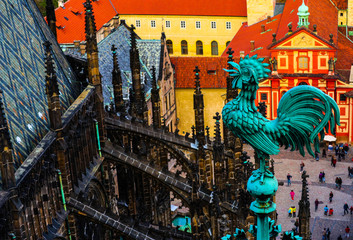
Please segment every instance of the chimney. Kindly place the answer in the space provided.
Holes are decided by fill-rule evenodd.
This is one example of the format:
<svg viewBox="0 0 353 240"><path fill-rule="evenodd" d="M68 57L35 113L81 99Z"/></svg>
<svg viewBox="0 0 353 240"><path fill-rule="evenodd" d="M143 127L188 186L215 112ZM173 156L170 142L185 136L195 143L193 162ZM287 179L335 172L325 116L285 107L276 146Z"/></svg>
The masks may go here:
<svg viewBox="0 0 353 240"><path fill-rule="evenodd" d="M117 15L113 17L112 21L112 25L114 29L118 28L119 24L119 17L120 19L119 15Z"/></svg>
<svg viewBox="0 0 353 240"><path fill-rule="evenodd" d="M110 27L109 29L110 25L111 24L106 23L102 26L104 27L103 32L104 38L106 38L110 33Z"/></svg>
<svg viewBox="0 0 353 240"><path fill-rule="evenodd" d="M349 80L349 84L353 84L353 65L352 63L351 67Z"/></svg>
<svg viewBox="0 0 353 240"><path fill-rule="evenodd" d="M264 33L265 31L265 25L263 23L261 26L261 33Z"/></svg>
<svg viewBox="0 0 353 240"><path fill-rule="evenodd" d="M74 40L73 44L74 42L74 48L76 49L80 49L80 41L78 40Z"/></svg>
<svg viewBox="0 0 353 240"><path fill-rule="evenodd" d="M255 41L253 40L250 41L251 47L251 51L254 51L255 49Z"/></svg>
<svg viewBox="0 0 353 240"><path fill-rule="evenodd" d="M267 23L271 22L271 16L267 16Z"/></svg>
<svg viewBox="0 0 353 240"><path fill-rule="evenodd" d="M245 57L245 51L240 51L240 57L243 58Z"/></svg>
<svg viewBox="0 0 353 240"><path fill-rule="evenodd" d="M83 56L86 52L86 41L82 41L81 43L80 41L80 47L79 45L80 49L80 52Z"/></svg>

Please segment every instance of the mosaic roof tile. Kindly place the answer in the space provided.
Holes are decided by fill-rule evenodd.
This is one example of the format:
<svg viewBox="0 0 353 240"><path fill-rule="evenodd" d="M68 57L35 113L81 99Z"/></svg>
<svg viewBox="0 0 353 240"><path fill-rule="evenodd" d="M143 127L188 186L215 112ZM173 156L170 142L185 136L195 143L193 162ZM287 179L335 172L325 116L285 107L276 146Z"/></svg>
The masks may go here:
<svg viewBox="0 0 353 240"><path fill-rule="evenodd" d="M72 71L61 50L41 15L33 0L9 0L0 2L0 88L3 92L3 99L6 117L8 121L9 129L14 151L14 158L18 166L28 155L34 148L48 130L49 124L49 118L47 108L47 98L45 92L45 80L44 49L42 44L45 40L49 40L53 45L53 53L61 95L60 97L62 106L66 109L71 103L76 95L72 86L75 82L75 78Z"/></svg>

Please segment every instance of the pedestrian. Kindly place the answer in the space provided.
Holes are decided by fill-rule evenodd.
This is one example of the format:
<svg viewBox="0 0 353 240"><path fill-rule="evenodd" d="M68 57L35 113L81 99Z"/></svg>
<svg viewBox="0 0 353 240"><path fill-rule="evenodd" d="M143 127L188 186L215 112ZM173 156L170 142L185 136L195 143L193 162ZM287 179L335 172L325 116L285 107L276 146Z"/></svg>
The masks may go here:
<svg viewBox="0 0 353 240"><path fill-rule="evenodd" d="M350 178L351 169L349 165L348 168L348 177Z"/></svg>
<svg viewBox="0 0 353 240"><path fill-rule="evenodd" d="M351 179L353 176L353 166L351 169L350 167L349 176Z"/></svg>
<svg viewBox="0 0 353 240"><path fill-rule="evenodd" d="M336 166L337 161L336 157L333 156L333 162L332 162L334 169Z"/></svg>
<svg viewBox="0 0 353 240"><path fill-rule="evenodd" d="M333 208L330 208L328 214L330 216L334 215L333 214Z"/></svg>
<svg viewBox="0 0 353 240"><path fill-rule="evenodd" d="M331 191L329 195L329 201L331 204L333 197L333 192Z"/></svg>
<svg viewBox="0 0 353 240"><path fill-rule="evenodd" d="M316 161L319 161L319 152L316 151L315 153L315 157Z"/></svg>
<svg viewBox="0 0 353 240"><path fill-rule="evenodd" d="M329 211L327 204L324 208L324 215L327 215L328 213L328 209Z"/></svg>
<svg viewBox="0 0 353 240"><path fill-rule="evenodd" d="M300 168L300 172L303 172L303 169L305 165L303 161L301 161Z"/></svg>
<svg viewBox="0 0 353 240"><path fill-rule="evenodd" d="M331 232L329 228L327 228L326 232L326 236L327 240L330 240L330 236Z"/></svg>
<svg viewBox="0 0 353 240"><path fill-rule="evenodd" d="M324 158L325 157L326 159L326 152L325 147L322 151L322 157Z"/></svg>
<svg viewBox="0 0 353 240"><path fill-rule="evenodd" d="M337 239L338 240L343 240L341 235L339 235Z"/></svg>
<svg viewBox="0 0 353 240"><path fill-rule="evenodd" d="M315 202L315 211L317 211L319 203L318 199L316 199Z"/></svg>
<svg viewBox="0 0 353 240"><path fill-rule="evenodd" d="M350 229L348 225L345 229L345 234L346 238L349 238L349 235Z"/></svg>
<svg viewBox="0 0 353 240"><path fill-rule="evenodd" d="M294 219L296 216L296 207L294 206L292 206L292 215Z"/></svg>
<svg viewBox="0 0 353 240"><path fill-rule="evenodd" d="M333 164L334 156L332 154L331 161L331 166L333 166Z"/></svg>
<svg viewBox="0 0 353 240"><path fill-rule="evenodd" d="M338 145L336 145L335 150L335 155L337 156L338 155L338 151L339 149Z"/></svg>
<svg viewBox="0 0 353 240"><path fill-rule="evenodd" d="M325 172L323 170L322 175L322 180L324 184L325 182Z"/></svg>
<svg viewBox="0 0 353 240"><path fill-rule="evenodd" d="M293 200L294 202L294 198L295 194L293 190L291 190L290 194L292 202Z"/></svg>
<svg viewBox="0 0 353 240"><path fill-rule="evenodd" d="M342 154L338 153L338 161L341 162L341 155Z"/></svg>
<svg viewBox="0 0 353 240"><path fill-rule="evenodd" d="M350 213L352 216L353 210L353 206L351 206L350 209Z"/></svg>
<svg viewBox="0 0 353 240"><path fill-rule="evenodd" d="M288 210L288 217L290 217L291 219L292 215L292 209L291 206Z"/></svg>
<svg viewBox="0 0 353 240"><path fill-rule="evenodd" d="M335 180L336 186L337 189L339 185L339 183L338 185L339 181L338 177L337 176Z"/></svg>
<svg viewBox="0 0 353 240"><path fill-rule="evenodd" d="M299 220L297 217L295 224L294 223L295 227L295 232L298 233L299 221Z"/></svg>
<svg viewBox="0 0 353 240"><path fill-rule="evenodd" d="M344 214L342 215L348 214L348 211L349 207L347 203L345 203L343 207L344 209Z"/></svg>
<svg viewBox="0 0 353 240"><path fill-rule="evenodd" d="M338 177L338 189L340 190L342 185L342 181L341 177Z"/></svg>
<svg viewBox="0 0 353 240"><path fill-rule="evenodd" d="M323 173L321 171L319 174L319 182L322 183L323 177Z"/></svg>
<svg viewBox="0 0 353 240"><path fill-rule="evenodd" d="M289 187L291 184L291 179L292 177L288 172L287 177L287 183Z"/></svg>
<svg viewBox="0 0 353 240"><path fill-rule="evenodd" d="M327 232L326 233L326 228L324 228L322 235L322 240L326 240L326 236Z"/></svg>

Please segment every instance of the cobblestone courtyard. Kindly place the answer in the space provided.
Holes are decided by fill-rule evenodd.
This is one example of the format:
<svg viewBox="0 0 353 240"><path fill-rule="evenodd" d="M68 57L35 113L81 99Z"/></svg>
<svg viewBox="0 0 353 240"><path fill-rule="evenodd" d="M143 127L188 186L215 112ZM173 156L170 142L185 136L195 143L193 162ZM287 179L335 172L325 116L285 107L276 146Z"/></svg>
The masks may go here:
<svg viewBox="0 0 353 240"><path fill-rule="evenodd" d="M348 178L348 166L353 167L353 162L351 161L353 154L352 147L345 159L337 163L336 168L331 167L330 157L322 159L320 154L320 161L315 161L308 153L304 158L297 152L291 152L282 148L279 155L273 156L275 169L275 175L279 182L283 181L284 185L280 186L276 195L276 199L278 218L278 224L281 224L283 231L291 230L294 226L295 218L288 218L288 207L296 205L298 215L299 207L298 203L301 197L301 192L302 186L301 179L300 164L302 160L305 164L304 168L309 176L308 183L311 212L311 224L312 240L322 240L322 233L324 228L330 228L331 232L331 239L336 240L340 234L344 239L344 230L347 225L351 228L351 235L349 239L353 239L353 215L350 214L343 216L343 204L348 203L349 207L353 205L353 179ZM333 216L325 216L323 210L326 204L329 208L333 208L334 212ZM343 181L342 189L338 190L335 186L335 181L336 177L341 177ZM325 171L326 175L326 183L320 183L318 176L321 171ZM244 150L253 158L253 151L249 145L244 145ZM287 186L287 182L286 177L289 172L293 177L291 186ZM314 202L317 198L320 202L318 209L315 213ZM329 193L332 191L334 195L332 203L329 203ZM289 194L292 189L295 193L294 201L292 201Z"/></svg>

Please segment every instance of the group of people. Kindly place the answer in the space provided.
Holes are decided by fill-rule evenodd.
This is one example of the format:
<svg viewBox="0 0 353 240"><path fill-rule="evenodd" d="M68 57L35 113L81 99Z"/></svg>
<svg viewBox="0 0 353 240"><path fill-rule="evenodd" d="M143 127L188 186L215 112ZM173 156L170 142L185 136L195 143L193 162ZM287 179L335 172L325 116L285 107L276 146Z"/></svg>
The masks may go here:
<svg viewBox="0 0 353 240"><path fill-rule="evenodd" d="M330 240L330 238L331 232L329 228L325 229L327 228L324 228L322 236L322 240Z"/></svg>
<svg viewBox="0 0 353 240"><path fill-rule="evenodd" d="M323 171L319 173L319 182L321 183L325 183L325 172Z"/></svg>
<svg viewBox="0 0 353 240"><path fill-rule="evenodd" d="M336 187L337 188L340 190L342 186L342 178L340 177L336 177L335 181Z"/></svg>
<svg viewBox="0 0 353 240"><path fill-rule="evenodd" d="M292 217L295 218L296 216L296 207L295 206L291 206L288 210L288 217Z"/></svg>

